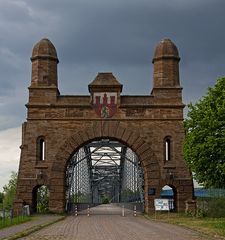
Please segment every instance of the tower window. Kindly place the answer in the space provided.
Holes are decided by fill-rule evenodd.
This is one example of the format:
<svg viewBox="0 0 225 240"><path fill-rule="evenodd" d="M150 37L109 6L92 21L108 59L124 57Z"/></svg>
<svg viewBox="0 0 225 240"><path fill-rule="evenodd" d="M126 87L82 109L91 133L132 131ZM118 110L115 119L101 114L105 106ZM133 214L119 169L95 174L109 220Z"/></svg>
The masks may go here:
<svg viewBox="0 0 225 240"><path fill-rule="evenodd" d="M168 137L166 137L164 141L164 151L165 161L167 161L171 160L171 139Z"/></svg>
<svg viewBox="0 0 225 240"><path fill-rule="evenodd" d="M44 137L39 137L37 141L37 158L40 162L41 161L45 160L45 141Z"/></svg>

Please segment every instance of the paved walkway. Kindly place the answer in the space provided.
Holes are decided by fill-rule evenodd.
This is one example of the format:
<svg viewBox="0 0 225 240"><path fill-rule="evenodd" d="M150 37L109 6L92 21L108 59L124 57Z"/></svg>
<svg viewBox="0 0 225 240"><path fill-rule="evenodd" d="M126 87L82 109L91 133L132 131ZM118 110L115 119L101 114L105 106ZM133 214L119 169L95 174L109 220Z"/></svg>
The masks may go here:
<svg viewBox="0 0 225 240"><path fill-rule="evenodd" d="M202 237L196 232L179 227L179 226L167 224L149 220L141 216L135 217L129 214L124 217L118 214L105 215L100 214L100 210L104 212L104 207L98 207L99 211L98 214L94 214L94 209L91 210L93 214L88 217L87 215L80 215L77 217L72 216L68 217L64 220L49 226L26 237L20 238L26 240L65 240L69 239L86 240L163 240L205 240L207 237ZM110 210L107 205L105 211ZM120 210L115 207L116 212ZM110 211L113 211L111 206Z"/></svg>
<svg viewBox="0 0 225 240"><path fill-rule="evenodd" d="M8 239L8 238L25 231L33 229L36 227L50 223L62 218L62 216L56 215L38 215L34 217L34 220L17 225L16 225L2 229L0 231L0 239Z"/></svg>

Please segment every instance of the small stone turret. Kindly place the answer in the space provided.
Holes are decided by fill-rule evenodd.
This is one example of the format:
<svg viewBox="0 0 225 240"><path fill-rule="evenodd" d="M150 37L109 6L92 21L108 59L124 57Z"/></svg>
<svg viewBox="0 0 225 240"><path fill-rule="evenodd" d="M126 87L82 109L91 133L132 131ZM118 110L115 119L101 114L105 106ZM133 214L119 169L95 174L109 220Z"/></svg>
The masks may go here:
<svg viewBox="0 0 225 240"><path fill-rule="evenodd" d="M152 61L154 65L154 72L153 79L154 77L153 84L153 88L175 87L179 87L180 86L179 75L179 63L180 59L177 47L175 45L170 39L165 39L161 41L160 41L155 50L154 57Z"/></svg>
<svg viewBox="0 0 225 240"><path fill-rule="evenodd" d="M29 104L40 104L42 103L47 104L55 102L58 95L59 95L58 84L57 69L57 65L59 61L57 55L56 49L50 40L44 38L37 43L33 48L31 60L32 64L31 86L29 88Z"/></svg>
<svg viewBox="0 0 225 240"><path fill-rule="evenodd" d="M33 47L33 48L31 60L32 64L32 73L31 86L53 86L57 87L58 85L57 72L57 65L59 61L58 60L57 53L55 48L51 41L45 38L41 40Z"/></svg>

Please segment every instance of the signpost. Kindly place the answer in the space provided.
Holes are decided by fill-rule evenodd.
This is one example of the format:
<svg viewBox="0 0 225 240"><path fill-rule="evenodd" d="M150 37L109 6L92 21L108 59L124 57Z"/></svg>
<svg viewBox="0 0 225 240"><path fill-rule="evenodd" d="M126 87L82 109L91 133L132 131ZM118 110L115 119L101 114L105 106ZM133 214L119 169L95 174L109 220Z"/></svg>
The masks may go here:
<svg viewBox="0 0 225 240"><path fill-rule="evenodd" d="M168 216L169 214L169 209L170 211L169 206L169 199L154 199L155 215L155 219L156 217L156 211L168 211Z"/></svg>
<svg viewBox="0 0 225 240"><path fill-rule="evenodd" d="M155 212L156 211L169 211L169 199L154 199Z"/></svg>

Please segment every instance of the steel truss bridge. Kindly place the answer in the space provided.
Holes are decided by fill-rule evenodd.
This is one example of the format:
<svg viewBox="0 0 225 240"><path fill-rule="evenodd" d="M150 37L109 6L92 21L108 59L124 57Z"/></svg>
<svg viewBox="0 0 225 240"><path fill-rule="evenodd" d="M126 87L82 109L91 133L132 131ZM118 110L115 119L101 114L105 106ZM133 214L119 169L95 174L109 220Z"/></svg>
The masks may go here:
<svg viewBox="0 0 225 240"><path fill-rule="evenodd" d="M91 142L78 150L72 157L67 165L66 174L66 210L69 210L71 204L84 203L93 203L100 204L106 202L116 203L123 202L135 202L144 203L144 189L143 191L144 179L143 172L139 161L135 153L129 148L120 142L107 139L102 139L100 140Z"/></svg>

